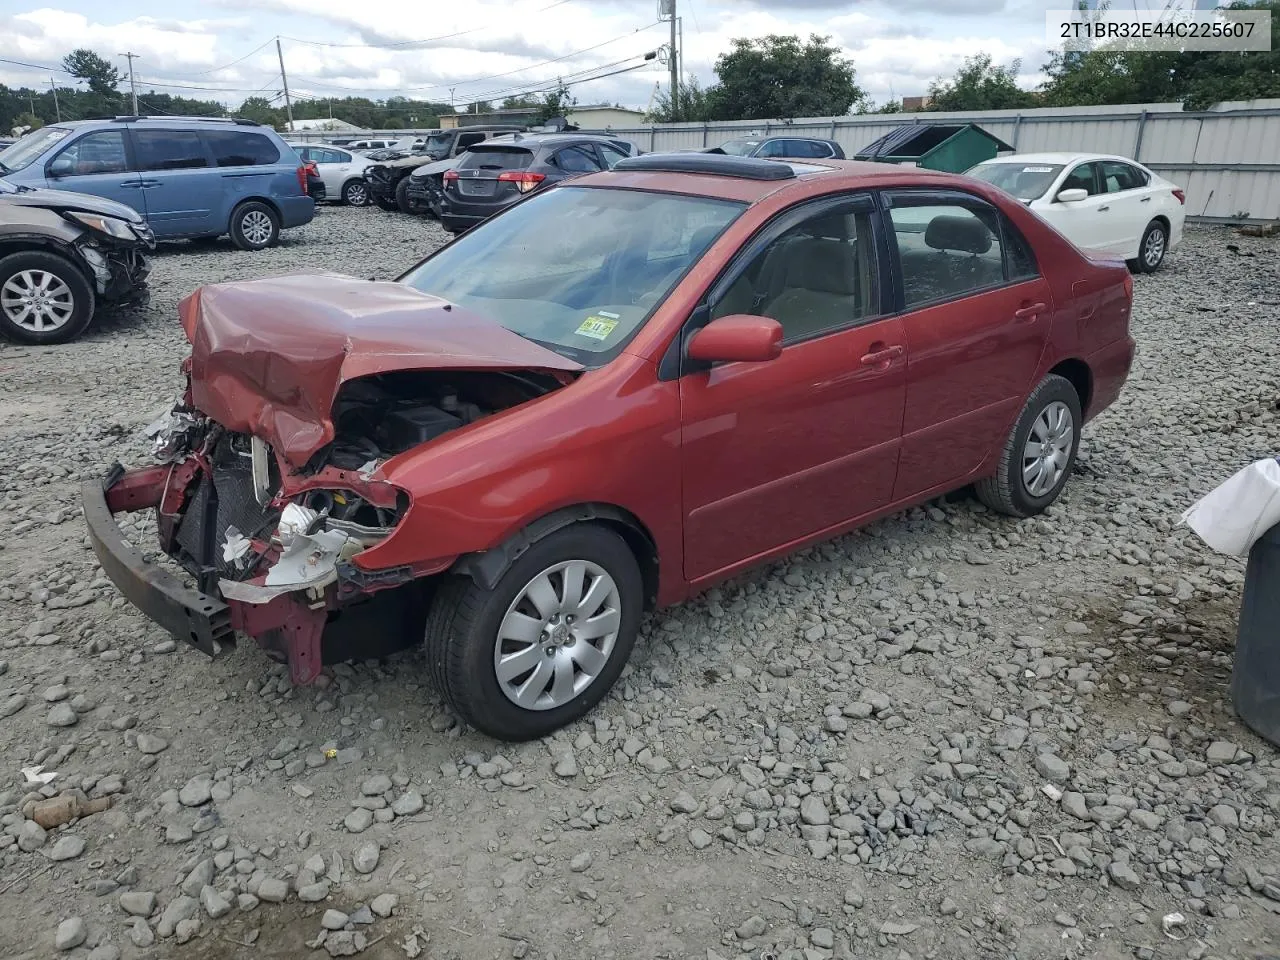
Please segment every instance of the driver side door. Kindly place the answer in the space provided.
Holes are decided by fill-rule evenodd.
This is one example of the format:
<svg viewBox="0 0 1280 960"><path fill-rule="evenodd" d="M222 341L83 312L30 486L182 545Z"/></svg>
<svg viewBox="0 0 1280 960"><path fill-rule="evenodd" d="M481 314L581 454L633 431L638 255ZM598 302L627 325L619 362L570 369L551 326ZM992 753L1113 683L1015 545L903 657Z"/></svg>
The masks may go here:
<svg viewBox="0 0 1280 960"><path fill-rule="evenodd" d="M885 314L884 244L871 195L856 192L805 204L784 214L747 246L691 318L685 337L710 319L742 313L772 317L783 326L783 350L777 359L760 363L730 362L699 368L686 361L680 377L685 574L690 582L720 577L759 559L833 530L890 503L897 471L906 393L907 360L902 318Z"/></svg>
<svg viewBox="0 0 1280 960"><path fill-rule="evenodd" d="M132 162L129 146L123 130L108 130L91 131L63 147L46 166L46 184L49 188L90 194L125 204L144 216L146 212L141 178Z"/></svg>

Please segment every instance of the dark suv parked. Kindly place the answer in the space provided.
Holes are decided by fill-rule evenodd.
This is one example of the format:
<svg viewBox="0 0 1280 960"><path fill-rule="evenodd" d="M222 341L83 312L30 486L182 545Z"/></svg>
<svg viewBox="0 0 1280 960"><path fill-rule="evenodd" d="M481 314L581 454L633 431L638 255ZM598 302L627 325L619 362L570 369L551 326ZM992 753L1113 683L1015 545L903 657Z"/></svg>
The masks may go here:
<svg viewBox="0 0 1280 960"><path fill-rule="evenodd" d="M815 159L845 159L845 154L841 146L833 140L807 137L787 136L770 137L746 136L729 140L717 147L709 148L703 152L756 158Z"/></svg>
<svg viewBox="0 0 1280 960"><path fill-rule="evenodd" d="M408 195L408 177L417 168L440 161L444 161L463 153L473 145L480 143L499 133L521 131L524 127L495 125L482 127L468 127L439 131L428 136L411 154L369 167L365 172L369 193L374 203L386 210L398 210L408 213L427 212Z"/></svg>
<svg viewBox="0 0 1280 960"><path fill-rule="evenodd" d="M606 137L576 134L542 134L490 141L471 147L453 169L444 172L440 216L443 226L451 232L458 233L486 219L540 188L570 178L611 168L628 155Z"/></svg>
<svg viewBox="0 0 1280 960"><path fill-rule="evenodd" d="M98 301L124 301L142 296L150 266L147 253L154 245L152 232L140 215L130 207L95 196L60 190L37 189L0 179L0 335L27 344L56 344L73 339L91 323Z"/></svg>

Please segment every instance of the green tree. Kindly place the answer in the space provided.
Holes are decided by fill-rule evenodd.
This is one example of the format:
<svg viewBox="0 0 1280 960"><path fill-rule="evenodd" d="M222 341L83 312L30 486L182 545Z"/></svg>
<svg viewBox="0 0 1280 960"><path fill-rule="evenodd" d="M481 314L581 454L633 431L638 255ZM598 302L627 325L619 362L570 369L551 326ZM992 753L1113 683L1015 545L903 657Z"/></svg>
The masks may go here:
<svg viewBox="0 0 1280 960"><path fill-rule="evenodd" d="M1016 80L1020 62L1016 60L1007 67L995 65L990 54L980 53L965 59L964 64L950 80L935 79L929 86L930 111L965 111L1018 109L1036 105L1037 96L1033 93L1019 88Z"/></svg>
<svg viewBox="0 0 1280 960"><path fill-rule="evenodd" d="M16 115L12 128L28 127L32 130L38 129L44 126L44 121L30 112L27 112Z"/></svg>
<svg viewBox="0 0 1280 960"><path fill-rule="evenodd" d="M109 62L90 49L78 48L62 59L63 69L74 77L86 81L91 92L103 97L115 97L117 93L116 87L123 78L121 72Z"/></svg>
<svg viewBox="0 0 1280 960"><path fill-rule="evenodd" d="M903 112L902 101L898 99L891 99L873 110L879 114L894 114Z"/></svg>
<svg viewBox="0 0 1280 960"><path fill-rule="evenodd" d="M537 109L532 119L533 124L544 123L553 118L566 116L576 104L577 100L570 92L568 87L561 83L554 90L544 93L537 105Z"/></svg>
<svg viewBox="0 0 1280 960"><path fill-rule="evenodd" d="M508 96L502 101L501 108L505 110L510 109L531 109L539 107L541 104L538 98L527 95L520 95L518 96Z"/></svg>
<svg viewBox="0 0 1280 960"><path fill-rule="evenodd" d="M843 115L866 102L865 92L858 86L853 62L840 55L839 49L830 43L830 38L814 34L803 45L799 37L772 35L760 38L737 38L732 41L732 49L718 58L715 67L718 83L707 91L709 112L715 120L762 119Z"/></svg>
<svg viewBox="0 0 1280 960"><path fill-rule="evenodd" d="M669 91L661 91L657 93L653 106L646 116L647 121L653 123L684 122L706 122L713 119L708 98L708 90L702 88L696 76L692 76L686 81L682 81L679 86L678 112L673 110Z"/></svg>
<svg viewBox="0 0 1280 960"><path fill-rule="evenodd" d="M269 100L263 97L251 97L243 101L239 107L234 111L234 115L266 125L273 126L283 122L283 111L273 106Z"/></svg>

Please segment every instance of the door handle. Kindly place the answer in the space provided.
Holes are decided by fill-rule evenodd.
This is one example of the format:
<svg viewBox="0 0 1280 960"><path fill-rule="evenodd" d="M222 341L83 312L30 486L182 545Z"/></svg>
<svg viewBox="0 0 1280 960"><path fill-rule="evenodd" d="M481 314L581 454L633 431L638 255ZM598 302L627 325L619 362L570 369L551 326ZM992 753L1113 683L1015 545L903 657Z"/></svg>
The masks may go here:
<svg viewBox="0 0 1280 960"><path fill-rule="evenodd" d="M1150 202L1151 198L1150 196L1142 198L1140 202L1145 203Z"/></svg>
<svg viewBox="0 0 1280 960"><path fill-rule="evenodd" d="M1105 206L1102 206L1098 208L1098 212L1105 212L1109 210L1110 209L1109 205Z"/></svg>
<svg viewBox="0 0 1280 960"><path fill-rule="evenodd" d="M120 184L121 188L140 189L142 185L141 181L127 181Z"/></svg>
<svg viewBox="0 0 1280 960"><path fill-rule="evenodd" d="M870 351L861 357L861 364L865 366L872 366L884 368L894 359L903 355L905 348L901 345L886 346L880 342L871 345Z"/></svg>
<svg viewBox="0 0 1280 960"><path fill-rule="evenodd" d="M162 185L161 181L153 179L145 179L140 182L140 186L144 188L148 188Z"/></svg>
<svg viewBox="0 0 1280 960"><path fill-rule="evenodd" d="M1045 310L1045 305L1042 301L1021 307L1014 312L1014 317L1015 321L1027 321L1036 319L1040 313Z"/></svg>

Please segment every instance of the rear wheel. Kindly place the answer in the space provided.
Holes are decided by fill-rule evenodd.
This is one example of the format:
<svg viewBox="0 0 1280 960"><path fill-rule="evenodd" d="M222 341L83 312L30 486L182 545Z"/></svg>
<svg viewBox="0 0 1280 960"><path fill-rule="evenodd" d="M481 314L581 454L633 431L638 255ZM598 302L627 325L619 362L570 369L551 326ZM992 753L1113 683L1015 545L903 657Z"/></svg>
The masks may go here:
<svg viewBox="0 0 1280 960"><path fill-rule="evenodd" d="M230 235L236 246L241 250L254 251L264 249L278 243L280 231L279 217L271 207L259 201L250 201L240 205L233 211L230 222Z"/></svg>
<svg viewBox="0 0 1280 960"><path fill-rule="evenodd" d="M604 526L581 523L557 531L534 543L513 563L491 591L462 576L451 581L436 595L426 627L426 655L432 679L462 719L486 734L503 740L520 741L544 736L582 717L603 698L623 670L638 633L643 603L642 583L638 563L623 539Z"/></svg>
<svg viewBox="0 0 1280 960"><path fill-rule="evenodd" d="M75 338L88 326L94 313L95 297L91 285L81 269L65 257L44 250L31 250L0 258L0 333L18 342L29 344L59 344Z"/></svg>
<svg viewBox="0 0 1280 960"><path fill-rule="evenodd" d="M409 196L410 178L406 176L397 184L395 193L397 206L400 211L409 214L419 214L423 212L423 208L415 198Z"/></svg>
<svg viewBox="0 0 1280 960"><path fill-rule="evenodd" d="M367 187L363 180L353 179L344 184L341 195L342 200L347 204L353 206L364 206L369 204L369 195Z"/></svg>
<svg viewBox="0 0 1280 960"><path fill-rule="evenodd" d="M1160 220L1153 220L1147 225L1141 240L1137 259L1134 264L1140 272L1151 273L1160 267L1167 252L1168 242L1168 230Z"/></svg>
<svg viewBox="0 0 1280 960"><path fill-rule="evenodd" d="M1036 388L1029 397L1002 450L996 474L976 483L976 494L985 505L998 512L1021 518L1038 515L1059 497L1075 465L1080 429L1083 421L1079 396L1070 381L1051 373Z"/></svg>

